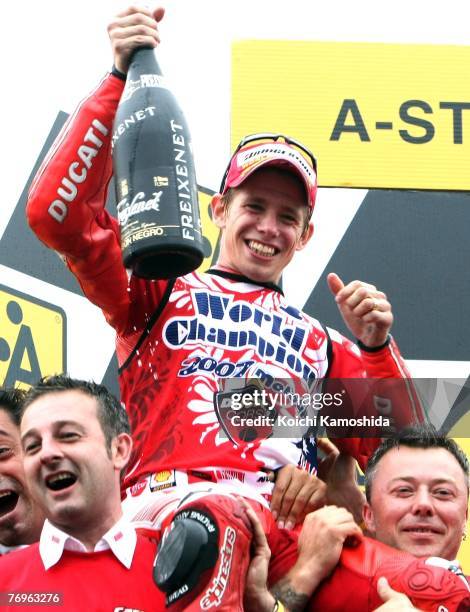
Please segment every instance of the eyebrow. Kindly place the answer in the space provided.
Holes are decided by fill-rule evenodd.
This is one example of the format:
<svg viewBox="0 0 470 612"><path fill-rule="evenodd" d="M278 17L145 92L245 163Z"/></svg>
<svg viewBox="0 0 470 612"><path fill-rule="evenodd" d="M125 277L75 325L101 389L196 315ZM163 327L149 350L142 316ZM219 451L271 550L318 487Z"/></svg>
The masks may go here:
<svg viewBox="0 0 470 612"><path fill-rule="evenodd" d="M296 217L300 220L302 216L302 206L295 203L285 202L281 206L278 212L279 215L286 214L290 214ZM269 198L256 196L249 199L250 202L253 203L265 204L269 202Z"/></svg>
<svg viewBox="0 0 470 612"><path fill-rule="evenodd" d="M13 439L13 438L12 434L4 430L0 429L0 436L4 436Z"/></svg>
<svg viewBox="0 0 470 612"><path fill-rule="evenodd" d="M456 480L451 477L440 477L429 480L431 484L436 484L445 483L456 484ZM392 479L389 483L395 483L398 481L404 481L412 483L420 482L419 479L412 476L399 476Z"/></svg>
<svg viewBox="0 0 470 612"><path fill-rule="evenodd" d="M65 426L72 426L78 428L81 432L85 432L84 427L76 421L66 420L60 420L62 421L57 421L53 423L54 430L59 430ZM22 443L28 436L37 435L37 430L34 428L25 432L21 437Z"/></svg>

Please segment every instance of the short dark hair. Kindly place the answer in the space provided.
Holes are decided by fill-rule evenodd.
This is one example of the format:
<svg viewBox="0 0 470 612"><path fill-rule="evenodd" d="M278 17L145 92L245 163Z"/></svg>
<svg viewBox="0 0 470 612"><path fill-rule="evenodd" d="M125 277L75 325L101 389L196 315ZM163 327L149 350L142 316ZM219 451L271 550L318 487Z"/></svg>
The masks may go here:
<svg viewBox="0 0 470 612"><path fill-rule="evenodd" d="M25 411L36 399L47 394L75 390L79 391L96 399L98 405L97 416L104 434L107 448L110 451L112 440L121 433L126 433L130 434L130 426L128 417L124 407L118 399L112 394L108 390L105 386L91 381L86 381L69 377L65 375L56 375L43 378L27 392L22 408L21 417Z"/></svg>
<svg viewBox="0 0 470 612"><path fill-rule="evenodd" d="M468 489L469 485L469 463L465 453L455 441L441 434L431 425L426 425L422 424L408 427L404 429L393 437L384 439L368 461L365 471L365 492L367 500L370 504L371 497L372 483L379 463L383 456L391 450L403 446L411 448L425 449L442 448L450 453L456 459L463 471Z"/></svg>
<svg viewBox="0 0 470 612"><path fill-rule="evenodd" d="M0 387L0 410L4 410L9 416L12 422L18 427L20 423L22 411L22 407L25 397L26 391L18 388L4 388Z"/></svg>

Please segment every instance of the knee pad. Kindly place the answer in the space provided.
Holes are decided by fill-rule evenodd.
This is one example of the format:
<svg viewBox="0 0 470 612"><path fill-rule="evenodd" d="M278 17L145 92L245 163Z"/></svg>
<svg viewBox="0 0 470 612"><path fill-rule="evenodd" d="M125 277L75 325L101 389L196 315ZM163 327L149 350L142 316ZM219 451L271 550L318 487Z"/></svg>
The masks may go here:
<svg viewBox="0 0 470 612"><path fill-rule="evenodd" d="M446 567L431 565L427 559L417 558L405 552L399 551L377 541L366 538L355 548L344 547L338 565L329 578L322 582L311 598L309 610L325 609L334 612L371 612L383 604L377 592L378 577L385 576L393 589L406 595L415 607L424 612L464 612L470 610L470 591L466 581Z"/></svg>
<svg viewBox="0 0 470 612"><path fill-rule="evenodd" d="M393 589L403 593L409 597L415 607L424 611L451 612L464 612L470 610L470 589L465 577L457 575L448 561L447 567L434 565L431 559L416 559L405 565L398 567L392 562L384 563L374 578L375 589L380 575L385 575Z"/></svg>
<svg viewBox="0 0 470 612"><path fill-rule="evenodd" d="M206 585L217 562L219 554L218 547L219 531L215 519L206 509L202 510L192 507L176 514L160 542L153 570L154 580L161 591L166 594L166 605L170 606L192 591L196 594Z"/></svg>

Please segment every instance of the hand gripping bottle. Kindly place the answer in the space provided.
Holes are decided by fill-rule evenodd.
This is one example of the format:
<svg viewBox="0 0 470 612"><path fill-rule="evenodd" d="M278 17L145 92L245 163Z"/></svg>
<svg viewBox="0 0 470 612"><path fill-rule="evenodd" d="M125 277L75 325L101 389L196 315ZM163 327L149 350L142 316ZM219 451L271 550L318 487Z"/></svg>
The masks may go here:
<svg viewBox="0 0 470 612"><path fill-rule="evenodd" d="M153 49L140 47L133 55L127 76L126 84L117 110L113 131L113 162L118 218L121 229L121 242L124 263L136 276L152 279L165 279L181 276L197 268L201 263L204 256L194 163L189 132L184 116L159 67Z"/></svg>

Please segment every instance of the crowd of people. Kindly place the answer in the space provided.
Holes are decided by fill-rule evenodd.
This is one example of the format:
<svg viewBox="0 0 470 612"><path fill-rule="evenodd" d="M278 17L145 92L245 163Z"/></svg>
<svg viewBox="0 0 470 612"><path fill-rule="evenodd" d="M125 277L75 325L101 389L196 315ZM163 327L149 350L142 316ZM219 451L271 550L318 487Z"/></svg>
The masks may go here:
<svg viewBox="0 0 470 612"><path fill-rule="evenodd" d="M133 445L125 408L104 386L59 375L44 379L27 392L11 390L0 392L0 539L3 557L0 561L0 589L4 595L2 609L16 608L21 602L44 605L51 596L50 605L62 605L67 610L89 609L94 610L162 610L173 607L158 582L170 576L173 590L180 583L192 585L194 597L173 604L175 609L279 610L433 610L437 608L460 611L470 607L470 590L456 558L466 530L469 483L468 458L453 440L445 438L428 425L411 427L381 443L368 462L365 473L366 502L363 511L364 523L360 527L348 510L328 503L306 515L300 530L289 532L298 549L292 566L276 582L269 578L271 552L263 520L253 503L232 495L238 506L238 513L222 538L219 520L198 499L180 504L177 519L167 519L163 536L158 530L145 528L125 515L121 501L121 484ZM232 562L238 537L237 518L242 520L251 543L244 576ZM228 605L223 598L229 573L235 574L243 589L230 594ZM203 521L213 537L196 546L204 529L193 517ZM165 553L165 547L172 538L173 546Z"/></svg>
<svg viewBox="0 0 470 612"><path fill-rule="evenodd" d="M113 119L126 83L126 74L133 51L140 46L155 47L159 42L158 25L165 11L131 7L117 16L108 27L114 59L113 69L66 123L32 183L27 208L28 222L41 241L61 255L89 299L100 308L115 331L121 398L117 400L101 385L60 375L43 378L26 393L5 389L0 397L0 541L6 549L20 548L0 559L0 588L6 610L29 594L31 606L44 597L67 610L284 610L321 609L327 610L470 609L470 589L455 560L465 530L468 498L468 460L459 448L429 427L390 329L394 320L386 295L372 284L356 280L345 284L335 273L327 277L331 293L356 344L289 304L279 284L284 268L312 237L317 181L315 158L301 143L275 133L247 136L232 155L218 194L211 201L212 219L220 231L219 258L210 270L170 280L147 280L128 274L122 263L119 226L104 206L112 173L111 148ZM382 388L398 435L381 442L379 435L335 437L333 444L307 433L299 437L262 436L246 441L227 438L215 406L220 395L231 396L221 372L230 371L238 393L253 380L274 381L289 380L297 392L312 393L320 379L404 380L406 384ZM366 471L366 499L356 483L356 464ZM52 214L58 192L66 203L63 215ZM376 407L367 395L359 403L373 414ZM100 124L99 148L91 147L93 133ZM197 333L175 334L179 322L184 329L198 329ZM68 176L76 182L68 194L63 178ZM349 408L355 416L357 407L353 395Z"/></svg>

